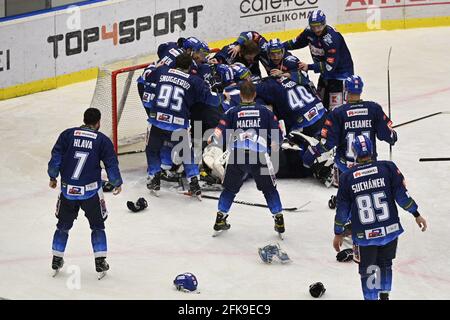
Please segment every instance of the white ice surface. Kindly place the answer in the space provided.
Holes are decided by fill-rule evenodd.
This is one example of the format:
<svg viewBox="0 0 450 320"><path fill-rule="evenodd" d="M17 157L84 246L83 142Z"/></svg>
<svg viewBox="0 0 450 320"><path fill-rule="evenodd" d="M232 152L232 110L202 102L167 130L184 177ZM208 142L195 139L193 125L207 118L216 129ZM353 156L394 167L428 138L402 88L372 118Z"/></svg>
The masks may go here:
<svg viewBox="0 0 450 320"><path fill-rule="evenodd" d="M110 215L106 222L111 270L103 281L96 280L88 223L81 213L71 232L66 252L66 265L57 279L50 276L51 242L56 222L54 212L58 192L48 188L47 165L52 147L59 133L66 128L81 124L82 114L90 102L96 82L90 81L54 90L0 102L0 134L1 138L0 167L0 297L15 299L310 299L307 286L316 281L322 281L327 289L324 299L362 299L356 263L337 263L332 245L334 212L327 208L327 200L337 190L327 189L311 179L278 181L279 189L284 206L296 206L308 201L313 201L303 213L285 213L286 233L282 246L294 261L288 265L264 265L257 253L257 248L278 241L269 212L264 209L238 205L233 206L230 216L231 230L219 238L211 238L217 203L208 199L201 202L163 191L159 199L150 196L145 186L145 154L120 157L120 165L125 183L119 196L105 195ZM411 215L401 210L401 220L406 231L401 237L394 266L393 299L450 299L450 162L418 163L419 157L450 157L450 115L440 115L398 129L399 140L393 150L393 158L406 177L410 192L419 205L420 212L429 220L429 230L422 234ZM448 60L450 28L433 28L345 35L355 62L356 72L362 76L366 84L364 98L380 102L387 114L386 62L389 47L393 46L391 73L392 83L392 117L395 124L438 111L450 111L450 64ZM172 281L176 275L188 271L198 276L200 294L184 294L173 290ZM245 184L237 199L258 202L265 201L252 182ZM149 201L149 208L137 214L129 213L125 203L143 196ZM72 264L81 270L81 289L70 290L67 284L73 278L66 272ZM380 158L388 159L388 146L379 142ZM296 53L306 61L310 61L309 51L303 50Z"/></svg>

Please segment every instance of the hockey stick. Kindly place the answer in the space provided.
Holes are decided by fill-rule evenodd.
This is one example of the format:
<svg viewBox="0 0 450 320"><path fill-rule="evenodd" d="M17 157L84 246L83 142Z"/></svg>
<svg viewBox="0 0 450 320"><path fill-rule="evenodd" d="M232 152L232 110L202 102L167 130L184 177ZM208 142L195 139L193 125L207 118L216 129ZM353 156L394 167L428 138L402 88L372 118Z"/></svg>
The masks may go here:
<svg viewBox="0 0 450 320"><path fill-rule="evenodd" d="M439 161L450 161L450 158L421 158L420 157L419 162L424 162Z"/></svg>
<svg viewBox="0 0 450 320"><path fill-rule="evenodd" d="M268 208L268 206L263 204L258 203L246 202L247 201L234 200L233 203L234 203L251 206L266 208ZM283 211L294 211L292 212L299 211L311 203L311 201L309 201L304 204L298 207L282 208ZM208 195L202 194L202 198L206 199L219 200L219 197Z"/></svg>
<svg viewBox="0 0 450 320"><path fill-rule="evenodd" d="M117 155L119 156L133 154L142 153L146 151L144 150L135 150L137 151L133 151L118 153Z"/></svg>
<svg viewBox="0 0 450 320"><path fill-rule="evenodd" d="M396 128L418 121L431 117L441 114L448 114L448 112L436 112L422 117L411 120L397 125L393 126L393 128Z"/></svg>
<svg viewBox="0 0 450 320"><path fill-rule="evenodd" d="M392 49L392 47L390 47L388 56L387 73L388 91L388 115L390 120L392 121L391 114L391 99L390 80L390 61ZM392 160L392 146L390 143L389 148L389 159Z"/></svg>

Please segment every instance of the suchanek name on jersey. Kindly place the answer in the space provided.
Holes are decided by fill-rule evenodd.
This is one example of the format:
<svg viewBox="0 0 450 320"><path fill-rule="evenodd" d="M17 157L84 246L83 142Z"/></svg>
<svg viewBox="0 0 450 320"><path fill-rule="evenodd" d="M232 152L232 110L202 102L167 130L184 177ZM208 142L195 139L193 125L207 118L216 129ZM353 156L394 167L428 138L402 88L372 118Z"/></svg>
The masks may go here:
<svg viewBox="0 0 450 320"><path fill-rule="evenodd" d="M367 190L371 189L375 189L383 187L386 187L384 178L378 178L376 179L372 179L355 184L354 183L351 187L354 193L356 193Z"/></svg>

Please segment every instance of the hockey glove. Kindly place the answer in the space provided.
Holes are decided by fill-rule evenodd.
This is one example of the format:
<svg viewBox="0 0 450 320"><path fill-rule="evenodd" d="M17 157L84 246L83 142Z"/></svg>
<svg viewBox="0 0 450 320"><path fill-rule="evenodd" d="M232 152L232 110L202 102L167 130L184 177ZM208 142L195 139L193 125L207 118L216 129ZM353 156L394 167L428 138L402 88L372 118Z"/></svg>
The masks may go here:
<svg viewBox="0 0 450 320"><path fill-rule="evenodd" d="M103 192L109 192L113 191L115 187L114 187L113 183L112 185L109 181L102 181L102 188Z"/></svg>
<svg viewBox="0 0 450 320"><path fill-rule="evenodd" d="M392 130L391 133L391 140L390 145L394 145L398 139L398 136L396 131Z"/></svg>
<svg viewBox="0 0 450 320"><path fill-rule="evenodd" d="M353 260L353 249L352 249L348 248L350 249L345 249L339 252L336 256L337 261L342 262L348 262Z"/></svg>
<svg viewBox="0 0 450 320"><path fill-rule="evenodd" d="M143 210L148 207L148 205L147 201L143 198L139 198L136 203L132 202L133 201L128 201L127 204L128 209L132 211L133 212L138 212Z"/></svg>

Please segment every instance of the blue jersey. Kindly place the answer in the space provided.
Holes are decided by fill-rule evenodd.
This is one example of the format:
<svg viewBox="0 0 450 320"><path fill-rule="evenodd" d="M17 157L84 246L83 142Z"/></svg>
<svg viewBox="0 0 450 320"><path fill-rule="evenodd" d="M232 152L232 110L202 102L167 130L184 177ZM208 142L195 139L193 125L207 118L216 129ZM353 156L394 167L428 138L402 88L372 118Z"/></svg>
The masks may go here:
<svg viewBox="0 0 450 320"><path fill-rule="evenodd" d="M336 146L336 160L341 163L346 164L354 163L354 154L351 146L356 136L363 135L369 137L373 144L373 157L375 160L377 156L376 147L376 137L393 145L396 139L391 128L392 123L383 111L380 105L374 102L368 101L362 101L355 103L348 103L336 108L329 114L321 133L321 137L327 141L324 145L326 150L330 150Z"/></svg>
<svg viewBox="0 0 450 320"><path fill-rule="evenodd" d="M179 48L177 42L168 42L161 44L158 48L157 53L159 58L158 63L162 63L167 66L171 68L176 68L176 60L177 56L187 51L183 48ZM196 75L199 71L199 66L194 60L191 65L190 74Z"/></svg>
<svg viewBox="0 0 450 320"><path fill-rule="evenodd" d="M190 109L195 103L202 103L214 107L218 107L223 100L223 94L216 94L211 92L208 85L199 77L188 74L177 69L172 69L165 66L161 66L150 72L145 80L149 85L145 87L145 92L142 99L145 107L150 109L149 123L156 126L161 129L171 131L189 127Z"/></svg>
<svg viewBox="0 0 450 320"><path fill-rule="evenodd" d="M101 132L95 131L87 127L83 126L69 129L62 132L59 137L51 152L52 156L48 164L48 173L51 178L57 178L61 173L61 190L64 196L70 200L82 200L87 199L95 195L102 185L100 161L104 164L110 183L116 187L122 185L122 180L118 165L118 160L111 140Z"/></svg>
<svg viewBox="0 0 450 320"><path fill-rule="evenodd" d="M309 46L314 63L308 67L316 73L321 73L324 79L337 79L342 80L354 74L354 66L350 52L342 35L330 26L326 26L326 31L323 35L318 36L307 27L296 39L285 42L284 45L286 49L290 50L302 48Z"/></svg>
<svg viewBox="0 0 450 320"><path fill-rule="evenodd" d="M320 99L314 93L312 89L308 86L301 85L285 77L277 79L271 78L257 85L257 95L258 99L262 99L265 103L272 105L279 118L284 120L288 131L299 129L313 125L315 123L325 115L326 111Z"/></svg>
<svg viewBox="0 0 450 320"><path fill-rule="evenodd" d="M224 113L214 133L217 138L224 135L227 140L232 139L231 146L232 149L245 149L257 152L270 152L270 147L273 141L279 143L281 136L281 132L277 118L272 112L263 105L255 103L242 103L238 106L230 109ZM276 133L276 137L271 136ZM231 130L232 135L230 135L230 131L226 130Z"/></svg>
<svg viewBox="0 0 450 320"><path fill-rule="evenodd" d="M340 177L337 199L337 209L335 219L335 234L340 234L344 232L344 224L350 219L352 223L352 235L354 243L363 246L375 245L382 246L397 238L403 232L395 201L405 210L413 214L417 212L418 207L414 200L408 194L402 174L393 162L387 161L376 161L366 164L358 165L343 173Z"/></svg>
<svg viewBox="0 0 450 320"><path fill-rule="evenodd" d="M185 52L184 48L179 48L177 43L175 42L168 42L162 44L158 46L157 53L159 59L158 62L162 62L163 63L167 66L171 68L175 68L176 58L180 54Z"/></svg>

